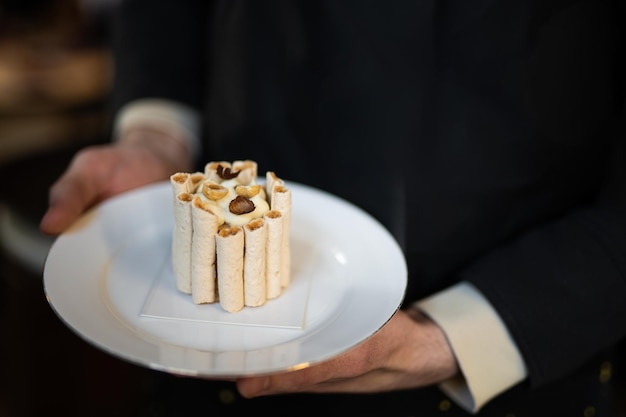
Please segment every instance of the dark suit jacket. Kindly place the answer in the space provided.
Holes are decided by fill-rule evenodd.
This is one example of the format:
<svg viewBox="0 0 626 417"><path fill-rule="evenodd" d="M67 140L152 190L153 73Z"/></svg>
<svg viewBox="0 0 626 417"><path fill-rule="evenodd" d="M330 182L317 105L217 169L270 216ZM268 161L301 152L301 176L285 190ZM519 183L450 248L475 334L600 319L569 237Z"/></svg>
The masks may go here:
<svg viewBox="0 0 626 417"><path fill-rule="evenodd" d="M516 414L538 392L556 388L563 379L574 381L574 374L589 365L595 382L598 370L590 361L618 343L626 334L626 146L623 125L623 30L620 4L610 1L437 0L429 1L214 1L123 1L117 31L115 108L138 97L165 97L194 105L205 116L204 149L198 165L210 160L256 159L261 172L271 168L283 177L326 189L368 210L394 234L404 249L409 267L407 304L464 279L476 285L497 309L522 353L530 374L527 382L499 401ZM592 385L587 378L579 387ZM592 402L581 395L577 401Z"/></svg>

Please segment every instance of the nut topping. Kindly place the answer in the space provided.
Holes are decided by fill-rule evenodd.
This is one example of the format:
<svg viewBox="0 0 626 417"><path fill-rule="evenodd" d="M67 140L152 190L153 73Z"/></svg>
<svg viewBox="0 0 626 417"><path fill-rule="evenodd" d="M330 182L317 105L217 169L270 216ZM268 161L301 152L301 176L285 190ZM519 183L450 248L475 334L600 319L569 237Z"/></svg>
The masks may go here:
<svg viewBox="0 0 626 417"><path fill-rule="evenodd" d="M229 208L230 212L236 215L240 215L252 212L256 208L253 202L247 198L239 195L229 203Z"/></svg>
<svg viewBox="0 0 626 417"><path fill-rule="evenodd" d="M228 189L218 184L210 182L205 182L202 187L202 192L205 197L211 200L216 201L224 197L228 194Z"/></svg>
<svg viewBox="0 0 626 417"><path fill-rule="evenodd" d="M236 178L238 175L240 171L232 171L230 167L224 167L223 165L219 165L216 170L219 177L226 180Z"/></svg>
<svg viewBox="0 0 626 417"><path fill-rule="evenodd" d="M241 185L237 185L235 188L235 192L239 195L247 198L251 198L255 196L260 192L261 188L261 186L257 184L253 185L249 185L247 186Z"/></svg>

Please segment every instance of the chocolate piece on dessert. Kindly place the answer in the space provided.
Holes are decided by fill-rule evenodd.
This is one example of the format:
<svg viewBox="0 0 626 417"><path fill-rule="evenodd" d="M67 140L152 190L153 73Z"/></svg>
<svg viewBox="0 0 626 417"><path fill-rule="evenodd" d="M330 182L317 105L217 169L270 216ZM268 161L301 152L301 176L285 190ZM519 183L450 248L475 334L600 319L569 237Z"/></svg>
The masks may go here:
<svg viewBox="0 0 626 417"><path fill-rule="evenodd" d="M233 199L229 204L229 211L235 215L239 215L246 214L252 212L256 208L253 202L247 198L239 195Z"/></svg>

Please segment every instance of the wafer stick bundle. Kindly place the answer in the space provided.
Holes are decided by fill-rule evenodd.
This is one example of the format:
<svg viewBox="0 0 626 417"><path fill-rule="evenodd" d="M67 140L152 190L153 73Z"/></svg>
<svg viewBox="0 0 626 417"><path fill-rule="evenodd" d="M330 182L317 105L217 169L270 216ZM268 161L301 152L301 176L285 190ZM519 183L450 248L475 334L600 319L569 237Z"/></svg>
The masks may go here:
<svg viewBox="0 0 626 417"><path fill-rule="evenodd" d="M291 191L275 173L270 171L265 174L265 184L257 183L257 162L250 160L239 160L234 162L222 161L210 162L205 165L204 172L187 173L179 172L170 176L174 205L174 226L172 238L172 259L177 290L191 295L192 303L199 304L219 302L224 310L234 313L246 307L258 307L279 296L291 280L289 239L291 215Z"/></svg>

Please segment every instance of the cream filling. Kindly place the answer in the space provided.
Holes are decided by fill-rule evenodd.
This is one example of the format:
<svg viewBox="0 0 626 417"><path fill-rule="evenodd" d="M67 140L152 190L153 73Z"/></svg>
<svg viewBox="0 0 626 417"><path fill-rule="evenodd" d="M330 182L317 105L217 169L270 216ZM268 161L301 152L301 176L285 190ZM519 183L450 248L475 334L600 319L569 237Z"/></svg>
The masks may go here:
<svg viewBox="0 0 626 417"><path fill-rule="evenodd" d="M235 177L234 179L226 180L219 184L229 190L226 195L218 200L209 200L202 192L202 182L198 187L197 194L206 202L213 213L218 217L218 221L220 225L225 223L231 226L242 226L254 219L263 217L264 214L270 210L269 204L266 200L266 194L263 186L259 193L250 199L256 208L252 211L244 214L234 214L229 209L230 202L238 196L234 188L238 185L242 185ZM254 180L245 185L257 185Z"/></svg>

